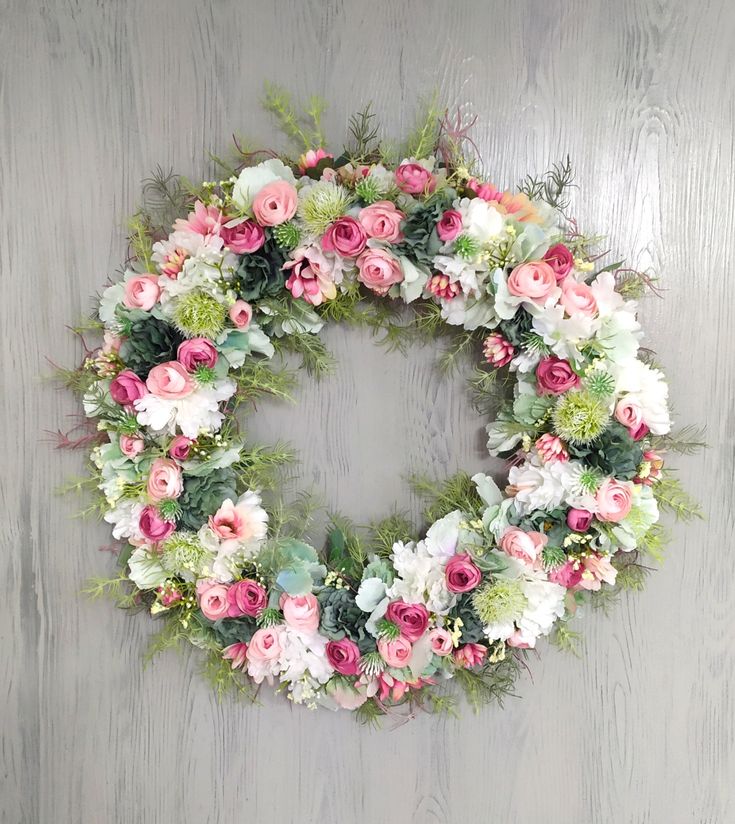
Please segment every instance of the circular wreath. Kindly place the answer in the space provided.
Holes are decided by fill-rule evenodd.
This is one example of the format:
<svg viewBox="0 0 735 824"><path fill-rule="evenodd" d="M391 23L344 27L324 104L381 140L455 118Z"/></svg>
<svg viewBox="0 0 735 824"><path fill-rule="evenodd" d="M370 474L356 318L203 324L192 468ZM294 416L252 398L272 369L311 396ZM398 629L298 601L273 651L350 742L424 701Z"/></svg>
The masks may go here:
<svg viewBox="0 0 735 824"><path fill-rule="evenodd" d="M646 569L641 557L660 554L659 503L689 514L687 497L662 467L661 452L672 444L665 377L641 348L635 301L651 281L619 264L601 265L593 244L567 216L568 162L510 192L481 178L465 124L429 111L395 163L383 148L369 108L350 119L352 140L339 156L325 151L315 104L304 120L281 91L271 89L265 102L291 136L302 139L307 150L297 161L271 153L250 153L238 140L239 161L218 180L195 186L161 172L144 184L144 206L131 221L131 256L121 280L103 291L93 326L104 331L104 343L70 376L95 427L91 464L97 507L121 544L118 577L90 582L91 593L112 592L123 606L146 608L163 623L154 651L184 639L207 651L207 670L218 690L231 685L251 695L263 681L281 685L293 702L355 710L366 721L401 708L448 709L453 699L441 686L455 678L475 705L508 692L527 652L544 635L570 647L576 635L566 624L581 604L608 599L622 587L639 589ZM487 428L489 453L510 459L505 492L486 474L456 476L438 487L419 481L419 490L434 494L423 539L397 514L363 531L334 516L324 551L317 551L303 534L304 513L280 501L277 468L291 457L287 449L248 444L238 432L236 413L261 393L287 396L294 373L272 365L281 353L298 352L308 373L325 370L330 358L317 334L328 321L368 324L391 345L448 333L447 361L464 352L475 360L472 387L481 401L496 400L498 412Z"/></svg>

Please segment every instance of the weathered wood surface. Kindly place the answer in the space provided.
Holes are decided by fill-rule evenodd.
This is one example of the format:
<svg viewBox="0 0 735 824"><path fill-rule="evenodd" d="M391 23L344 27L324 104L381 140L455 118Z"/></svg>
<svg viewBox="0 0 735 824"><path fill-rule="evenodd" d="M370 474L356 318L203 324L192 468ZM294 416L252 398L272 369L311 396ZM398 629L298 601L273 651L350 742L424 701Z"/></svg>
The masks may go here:
<svg viewBox="0 0 735 824"><path fill-rule="evenodd" d="M0 6L0 247L2 342L2 557L0 808L3 822L359 822L639 823L735 822L733 701L733 385L732 295L735 153L733 148L735 7L727 0L460 2L256 2L3 0ZM348 716L300 711L267 697L261 709L216 702L190 662L169 654L143 672L139 662L152 622L78 597L85 577L110 570L112 559L95 548L108 538L105 527L69 519L78 502L53 496L54 487L81 468L81 456L58 454L40 436L77 411L71 399L40 381L45 356L70 364L79 352L63 326L77 318L124 253L122 223L135 206L141 180L156 162L195 176L207 172L206 151L223 149L235 129L267 144L274 130L256 105L265 78L285 84L298 95L319 92L332 102L326 123L338 146L347 113L371 98L393 135L408 127L417 95L436 85L447 99L470 103L479 116L477 139L495 181L509 184L570 152L577 170L576 212L583 226L603 230L636 267L659 270L667 297L642 308L649 339L669 369L679 419L707 422L710 451L679 464L709 513L709 521L677 529L669 560L642 596L626 599L608 618L595 613L584 622L585 651L581 661L545 648L518 690L523 698L474 718L467 708L459 720L422 717L392 733L361 730ZM457 380L442 380L432 368L433 351L387 356L359 334L333 328L326 337L341 357L340 372L324 385L305 387L298 408L265 407L251 429L262 437L286 436L302 451L304 477L345 513L363 521L397 506L420 511L400 477L414 470L443 476L457 467L485 467L480 429Z"/></svg>

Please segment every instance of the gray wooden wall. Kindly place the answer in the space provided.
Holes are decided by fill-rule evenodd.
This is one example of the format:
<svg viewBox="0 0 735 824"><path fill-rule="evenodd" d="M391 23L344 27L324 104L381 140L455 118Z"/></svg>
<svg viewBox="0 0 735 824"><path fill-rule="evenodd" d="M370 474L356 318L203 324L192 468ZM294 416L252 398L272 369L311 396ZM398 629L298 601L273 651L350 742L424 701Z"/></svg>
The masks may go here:
<svg viewBox="0 0 735 824"><path fill-rule="evenodd" d="M733 345L735 8L730 0L568 0L507 0L496 2L189 0L1 0L0 5L0 374L2 378L0 611L0 808L3 823L284 822L575 824L735 822L733 691ZM70 519L78 501L53 495L54 488L81 468L81 455L55 453L40 437L77 412L71 399L40 380L46 355L68 365L79 352L63 327L89 309L89 297L117 267L125 251L122 224L137 202L141 180L156 162L194 176L207 173L206 151L224 149L234 129L268 144L275 133L256 105L265 78L332 100L326 123L338 147L349 111L372 99L390 134L408 127L417 95L436 86L448 100L471 103L480 117L476 136L494 180L509 184L570 152L578 172L576 211L584 228L608 231L610 246L628 254L632 265L660 271L667 300L646 302L642 310L650 341L668 366L676 410L682 422L707 422L710 451L678 463L709 513L709 521L677 529L668 562L643 595L627 599L608 617L595 613L582 623L587 645L580 661L544 647L507 707L454 719L421 717L393 732L362 730L347 716L301 710L267 697L261 709L216 701L196 672L196 662L170 653L143 672L139 662L153 623L78 597L84 578L111 570L112 558L96 549L109 537L105 526ZM264 405L251 427L255 436L286 436L302 451L304 483L314 483L334 506L361 522L396 506L418 514L421 508L400 478L412 470L444 475L459 467L486 467L479 421L456 380L438 377L430 350L387 356L359 334L332 328L326 339L341 355L340 371L324 385L304 387L295 409Z"/></svg>

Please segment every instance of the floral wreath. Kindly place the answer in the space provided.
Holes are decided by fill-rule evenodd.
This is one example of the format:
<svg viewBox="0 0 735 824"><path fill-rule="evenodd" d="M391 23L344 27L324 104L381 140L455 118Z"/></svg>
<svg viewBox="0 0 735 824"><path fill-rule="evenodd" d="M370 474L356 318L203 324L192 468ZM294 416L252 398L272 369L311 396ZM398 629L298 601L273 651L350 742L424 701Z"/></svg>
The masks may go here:
<svg viewBox="0 0 735 824"><path fill-rule="evenodd" d="M89 328L104 332L102 347L86 350L82 366L64 375L81 396L93 429L79 437L62 436L63 446L92 445L90 478L74 486L93 491L91 510L105 517L119 546L119 575L89 583L90 594L112 593L120 605L146 609L164 624L152 647L154 652L185 640L206 652L206 669L218 691L231 686L253 697L262 681L280 685L295 703L355 710L364 722L388 713L451 709L454 699L443 683L454 678L476 706L509 693L525 658L543 636L571 648L577 636L567 623L581 605L606 603L622 589L641 588L648 558L660 559L665 536L658 519L662 507L686 518L698 510L661 460L664 450L687 451L693 441L671 435L667 381L641 345L635 302L652 284L649 278L618 263L601 267L594 242L566 215L572 174L568 161L508 192L482 179L466 123L429 108L396 161L381 142L370 107L350 119L351 141L338 157L324 149L318 100L300 113L282 90L270 88L264 101L286 132L307 149L296 162L273 152L253 152L236 138L237 160L222 178L196 186L161 170L144 185L144 205L131 221L131 252L121 279L104 290ZM417 479L416 487L432 499L422 540L398 513L364 530L335 515L321 553L304 536L305 502L282 503L278 469L292 457L287 447L248 444L238 430L236 413L264 392L287 398L295 373L277 359L287 353L300 353L306 373L317 376L331 365L318 333L327 321L367 324L390 347L447 334L444 366L465 355L476 362L471 382L478 408L497 412L487 427L489 453L510 460L505 492L487 474L459 474L440 485Z"/></svg>

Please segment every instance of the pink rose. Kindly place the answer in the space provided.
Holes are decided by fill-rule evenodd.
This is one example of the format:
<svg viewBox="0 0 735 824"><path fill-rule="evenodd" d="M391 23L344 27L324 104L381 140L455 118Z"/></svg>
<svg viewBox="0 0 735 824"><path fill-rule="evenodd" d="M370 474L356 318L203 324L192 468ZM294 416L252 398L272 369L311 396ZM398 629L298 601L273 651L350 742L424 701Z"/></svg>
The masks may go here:
<svg viewBox="0 0 735 824"><path fill-rule="evenodd" d="M453 642L451 634L445 629L441 628L434 628L428 633L428 637L431 649L434 654L443 657L452 653L453 649Z"/></svg>
<svg viewBox="0 0 735 824"><path fill-rule="evenodd" d="M643 414L641 406L634 397L628 395L619 400L615 408L614 416L621 424L630 430L636 430L643 421Z"/></svg>
<svg viewBox="0 0 735 824"><path fill-rule="evenodd" d="M123 302L126 307L145 311L150 311L157 302L161 292L156 276L148 274L131 277L124 283L124 291Z"/></svg>
<svg viewBox="0 0 735 824"><path fill-rule="evenodd" d="M396 624L401 630L402 635L409 641L416 641L427 630L429 614L427 608L422 604L408 604L401 600L390 602L385 613L386 619Z"/></svg>
<svg viewBox="0 0 735 824"><path fill-rule="evenodd" d="M166 458L156 458L151 466L147 483L147 491L150 498L154 501L160 501L164 499L179 497L183 490L183 485L181 469L173 460Z"/></svg>
<svg viewBox="0 0 735 824"><path fill-rule="evenodd" d="M335 641L329 641L326 646L326 655L329 662L335 671L343 675L357 675L359 672L359 661L361 656L357 644L349 638L345 638Z"/></svg>
<svg viewBox="0 0 735 824"><path fill-rule="evenodd" d="M295 187L286 181L278 180L264 186L256 195L253 201L252 207L255 218L263 226L276 226L284 223L289 220L295 215L298 204L298 196Z"/></svg>
<svg viewBox="0 0 735 824"><path fill-rule="evenodd" d="M582 576L582 569L579 562L569 560L561 566L549 572L549 580L568 589L572 589L578 585Z"/></svg>
<svg viewBox="0 0 735 824"><path fill-rule="evenodd" d="M141 512L139 520L139 529L143 536L149 541L156 543L164 540L174 532L176 527L173 521L163 520L155 506L147 505Z"/></svg>
<svg viewBox="0 0 735 824"><path fill-rule="evenodd" d="M543 257L543 260L551 267L555 274L557 283L561 284L574 266L574 259L572 253L565 245L560 243L550 247Z"/></svg>
<svg viewBox="0 0 735 824"><path fill-rule="evenodd" d="M235 326L243 331L247 329L251 323L253 311L250 304L243 300L236 300L229 310L229 316Z"/></svg>
<svg viewBox="0 0 735 824"><path fill-rule="evenodd" d="M508 278L507 285L510 294L536 302L543 303L548 299L557 287L555 273L549 264L542 261L523 263L513 269Z"/></svg>
<svg viewBox="0 0 735 824"><path fill-rule="evenodd" d="M230 248L235 254L250 254L259 250L265 244L265 232L261 226L251 220L246 220L230 228L223 226L220 233L226 246Z"/></svg>
<svg viewBox="0 0 735 824"><path fill-rule="evenodd" d="M633 485L629 482L624 482L611 478L606 478L599 487L595 496L598 508L597 516L600 520L610 522L618 522L624 519L629 513L632 507L632 495Z"/></svg>
<svg viewBox="0 0 735 824"><path fill-rule="evenodd" d="M569 528L577 532L586 532L589 528L593 519L593 513L583 509L572 508L567 513L566 521Z"/></svg>
<svg viewBox="0 0 735 824"><path fill-rule="evenodd" d="M209 339L199 337L186 340L179 345L177 352L177 358L179 363L189 372L195 372L198 367L202 366L211 368L215 366L218 358L218 354L216 349Z"/></svg>
<svg viewBox="0 0 735 824"><path fill-rule="evenodd" d="M168 451L169 456L179 461L184 461L188 458L193 441L185 436L183 435L177 435L172 441L169 446Z"/></svg>
<svg viewBox="0 0 735 824"><path fill-rule="evenodd" d="M402 668L408 665L412 654L412 645L406 637L400 636L392 641L385 638L379 638L377 645L380 654L389 667Z"/></svg>
<svg viewBox="0 0 735 824"><path fill-rule="evenodd" d="M570 317L577 314L589 317L596 315L598 307L592 290L586 283L579 283L571 279L566 279L562 286L562 293L560 302L566 312Z"/></svg>
<svg viewBox="0 0 735 824"><path fill-rule="evenodd" d="M132 459L144 451L144 441L141 437L122 434L119 437L119 445L121 452L127 457Z"/></svg>
<svg viewBox="0 0 735 824"><path fill-rule="evenodd" d="M629 434L633 441L639 441L643 439L650 431L649 427L645 422L641 421L641 423L636 426L629 429Z"/></svg>
<svg viewBox="0 0 735 824"><path fill-rule="evenodd" d="M445 567L446 588L451 592L458 593L468 592L477 587L481 580L481 572L468 554L458 554L449 559Z"/></svg>
<svg viewBox="0 0 735 824"><path fill-rule="evenodd" d="M279 657L282 651L282 645L281 640L284 631L282 626L273 626L271 627L258 629L252 636L247 652L247 656L248 660L258 663L264 663Z"/></svg>
<svg viewBox="0 0 735 824"><path fill-rule="evenodd" d="M130 370L121 371L111 382L110 387L110 393L113 400L117 403L123 406L130 406L137 400L143 397L147 394L146 386L136 374Z"/></svg>
<svg viewBox="0 0 735 824"><path fill-rule="evenodd" d="M146 383L147 390L158 398L170 400L177 400L188 396L195 390L195 383L182 364L176 361L170 361L154 367L149 373Z"/></svg>
<svg viewBox="0 0 735 824"><path fill-rule="evenodd" d="M548 537L542 533L533 531L526 532L516 527L509 527L500 539L500 549L510 556L522 561L530 566L534 566L540 560L543 549L548 542Z"/></svg>
<svg viewBox="0 0 735 824"><path fill-rule="evenodd" d="M400 164L395 171L395 178L397 187L406 194L427 194L433 192L436 187L436 180L433 174L422 165L416 162L408 162Z"/></svg>
<svg viewBox="0 0 735 824"><path fill-rule="evenodd" d="M244 615L252 617L257 617L267 605L267 594L264 588L256 581L249 579L244 579L233 584L229 588L227 595L229 608L227 613L231 617L238 617Z"/></svg>
<svg viewBox="0 0 735 824"><path fill-rule="evenodd" d="M310 593L305 595L296 596L282 595L280 603L286 624L293 629L305 633L314 633L319 627L319 605L315 596Z"/></svg>
<svg viewBox="0 0 735 824"><path fill-rule="evenodd" d="M447 243L455 239L462 231L462 214L456 210L451 209L444 212L436 227L438 237L442 242Z"/></svg>
<svg viewBox="0 0 735 824"><path fill-rule="evenodd" d="M365 231L358 221L351 217L347 216L338 219L329 226L322 239L322 248L326 251L333 251L344 257L356 257L366 248L367 236Z"/></svg>
<svg viewBox="0 0 735 824"><path fill-rule="evenodd" d="M454 651L453 656L456 664L464 668L472 668L482 664L487 654L487 648L479 644L470 643L463 646Z"/></svg>
<svg viewBox="0 0 735 824"><path fill-rule="evenodd" d="M379 295L386 295L391 285L403 282L403 273L399 261L390 253L380 248L372 249L368 248L357 259L358 279L374 292Z"/></svg>
<svg viewBox="0 0 735 824"><path fill-rule="evenodd" d="M369 237L388 242L394 242L401 239L400 223L406 216L389 201L379 201L362 209L358 216L359 221Z"/></svg>
<svg viewBox="0 0 735 824"><path fill-rule="evenodd" d="M227 617L228 613L228 588L225 584L220 584L209 581L199 581L196 587L199 606L203 614L210 620L215 621Z"/></svg>
<svg viewBox="0 0 735 824"><path fill-rule="evenodd" d="M559 395L579 386L580 378L573 370L569 362L552 355L542 359L536 368L537 391L538 395L550 394Z"/></svg>

